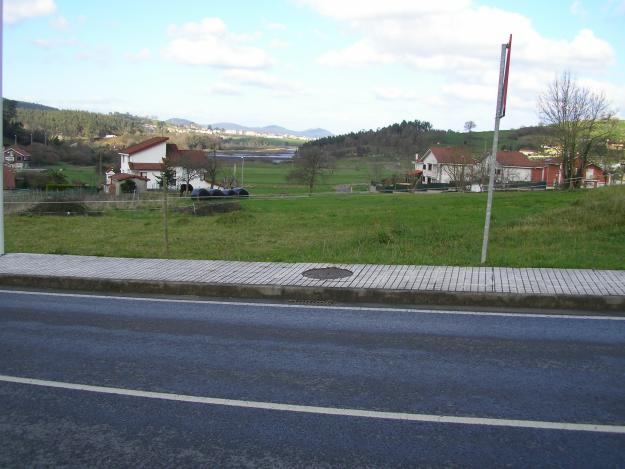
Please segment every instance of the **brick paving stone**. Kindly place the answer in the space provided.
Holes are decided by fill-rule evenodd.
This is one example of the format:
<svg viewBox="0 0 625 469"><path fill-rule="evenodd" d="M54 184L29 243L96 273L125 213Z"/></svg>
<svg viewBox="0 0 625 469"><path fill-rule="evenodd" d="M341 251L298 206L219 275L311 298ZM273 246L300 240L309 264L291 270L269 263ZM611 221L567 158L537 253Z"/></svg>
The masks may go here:
<svg viewBox="0 0 625 469"><path fill-rule="evenodd" d="M368 288L396 290L466 292L485 292L544 295L580 295L625 296L625 271L609 270L534 268L466 267L350 264L300 263L295 264L283 263L207 260L130 259L87 256L29 254L10 253L0 257L0 275L35 275L102 279L191 282L219 284L306 286L337 288ZM331 266L352 271L353 275L347 278L319 280L305 277L301 274L308 269Z"/></svg>

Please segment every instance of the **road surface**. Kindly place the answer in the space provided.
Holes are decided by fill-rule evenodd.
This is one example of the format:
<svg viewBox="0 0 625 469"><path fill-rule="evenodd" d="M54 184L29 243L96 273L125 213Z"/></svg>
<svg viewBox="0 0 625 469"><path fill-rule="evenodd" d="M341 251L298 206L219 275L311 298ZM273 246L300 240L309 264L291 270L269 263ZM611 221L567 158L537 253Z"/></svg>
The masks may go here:
<svg viewBox="0 0 625 469"><path fill-rule="evenodd" d="M4 291L0 291L0 467L66 466L151 467L196 466L225 467L308 467L491 466L618 467L625 462L625 322L622 318L577 317L397 309L256 304Z"/></svg>

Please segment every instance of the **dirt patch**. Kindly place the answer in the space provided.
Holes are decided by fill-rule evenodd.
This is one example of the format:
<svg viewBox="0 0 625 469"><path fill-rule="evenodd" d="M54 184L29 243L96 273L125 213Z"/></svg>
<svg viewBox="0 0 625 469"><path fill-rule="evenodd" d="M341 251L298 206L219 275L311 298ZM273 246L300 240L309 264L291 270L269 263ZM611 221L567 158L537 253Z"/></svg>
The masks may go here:
<svg viewBox="0 0 625 469"><path fill-rule="evenodd" d="M47 215L70 216L82 215L83 216L98 216L102 214L100 211L90 211L86 205L79 202L57 201L51 201L47 202L42 202L35 205L22 213L22 215Z"/></svg>
<svg viewBox="0 0 625 469"><path fill-rule="evenodd" d="M349 277L354 274L351 270L344 269L333 267L327 267L325 268L318 268L306 270L301 274L305 277L322 280L336 279Z"/></svg>

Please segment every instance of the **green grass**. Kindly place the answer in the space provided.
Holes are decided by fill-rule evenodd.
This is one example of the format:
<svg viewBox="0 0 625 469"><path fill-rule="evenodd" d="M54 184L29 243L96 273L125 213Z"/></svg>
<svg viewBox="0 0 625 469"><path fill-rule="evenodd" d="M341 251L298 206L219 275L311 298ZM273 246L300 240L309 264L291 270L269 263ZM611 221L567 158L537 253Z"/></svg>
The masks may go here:
<svg viewBox="0 0 625 469"><path fill-rule="evenodd" d="M250 190L253 195L270 194L303 194L308 193L308 188L293 181L289 181L287 177L292 168L292 163L288 161L275 164L270 161L254 160L245 163L244 174L244 186ZM317 193L334 192L339 185L353 185L353 191L366 191L373 177L368 161L364 158L339 159L333 171L320 180L315 186L313 192ZM388 177L394 174L404 174L412 168L406 165L398 167L396 162L386 161L381 172L381 177Z"/></svg>
<svg viewBox="0 0 625 469"><path fill-rule="evenodd" d="M209 217L174 214L170 217L170 258L303 262L451 265L478 265L481 248L485 194L434 194L333 195L271 200L250 200L242 202L243 210ZM562 192L498 193L495 197L491 235L489 264L495 266L625 269L625 187L590 191ZM100 217L6 216L7 251L133 257L161 257L163 249L161 214L157 211L111 211Z"/></svg>
<svg viewBox="0 0 625 469"><path fill-rule="evenodd" d="M81 166L64 163L60 163L55 165L46 166L45 169L62 169L64 174L70 183L77 182L81 182L91 186L97 186L99 181L98 177L95 171L96 170L95 166Z"/></svg>

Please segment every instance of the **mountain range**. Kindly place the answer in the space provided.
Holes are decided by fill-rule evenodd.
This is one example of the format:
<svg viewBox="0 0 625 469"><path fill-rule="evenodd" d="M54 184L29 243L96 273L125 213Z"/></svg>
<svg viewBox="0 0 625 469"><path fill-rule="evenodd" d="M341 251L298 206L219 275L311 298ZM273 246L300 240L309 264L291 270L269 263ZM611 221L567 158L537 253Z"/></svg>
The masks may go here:
<svg viewBox="0 0 625 469"><path fill-rule="evenodd" d="M334 134L327 130L322 128L317 128L300 131L291 130L277 125L272 125L261 127L251 127L229 122L219 122L210 124L210 127L228 130L247 131L253 131L266 134L281 135L291 135L310 138L319 138L333 136ZM202 125L186 119L180 118L170 118L166 122L174 125L189 126L208 127L208 125Z"/></svg>

